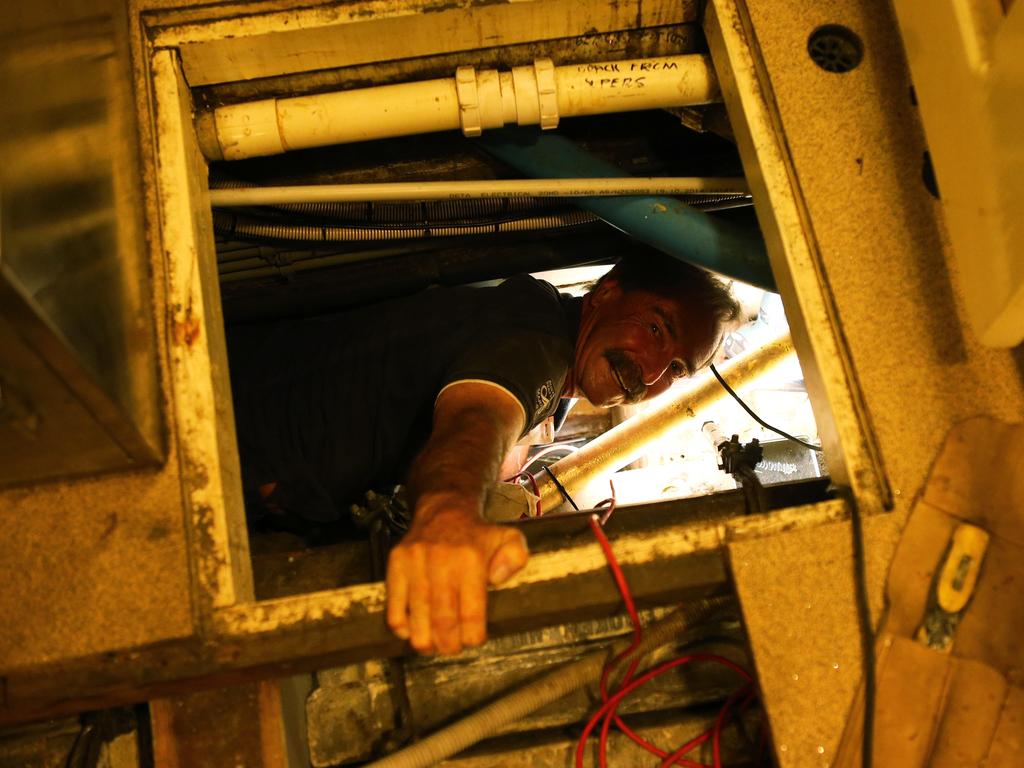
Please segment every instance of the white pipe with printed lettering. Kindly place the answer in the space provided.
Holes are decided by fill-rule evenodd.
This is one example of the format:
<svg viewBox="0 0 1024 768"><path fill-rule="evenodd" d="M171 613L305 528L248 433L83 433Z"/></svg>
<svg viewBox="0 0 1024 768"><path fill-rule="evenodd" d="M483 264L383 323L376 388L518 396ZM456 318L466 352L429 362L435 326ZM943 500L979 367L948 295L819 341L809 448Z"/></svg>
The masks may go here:
<svg viewBox="0 0 1024 768"><path fill-rule="evenodd" d="M540 125L542 129L553 129L563 117L696 105L719 101L719 88L709 57L697 54L606 62L573 64L555 67L548 58L506 72L460 67L454 77L290 98L269 99L220 107L197 115L196 126L202 152L211 160L231 160L282 153L289 150L456 129L471 137L506 124Z"/></svg>

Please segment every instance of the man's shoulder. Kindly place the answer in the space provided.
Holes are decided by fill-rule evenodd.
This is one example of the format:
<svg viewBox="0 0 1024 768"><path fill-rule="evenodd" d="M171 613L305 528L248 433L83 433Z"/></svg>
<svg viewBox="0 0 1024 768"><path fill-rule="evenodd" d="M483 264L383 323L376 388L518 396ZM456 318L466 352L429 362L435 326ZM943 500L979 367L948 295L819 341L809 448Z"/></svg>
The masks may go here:
<svg viewBox="0 0 1024 768"><path fill-rule="evenodd" d="M545 316L549 320L574 315L573 305L579 301L571 295L562 293L553 284L526 274L520 274L507 279L496 289L505 297L504 306L521 309L525 307L528 312L519 312L524 319L533 316Z"/></svg>
<svg viewBox="0 0 1024 768"><path fill-rule="evenodd" d="M557 289L551 284L527 274L518 274L504 280L499 287L507 291L520 292L540 298L552 299L557 301L560 295Z"/></svg>

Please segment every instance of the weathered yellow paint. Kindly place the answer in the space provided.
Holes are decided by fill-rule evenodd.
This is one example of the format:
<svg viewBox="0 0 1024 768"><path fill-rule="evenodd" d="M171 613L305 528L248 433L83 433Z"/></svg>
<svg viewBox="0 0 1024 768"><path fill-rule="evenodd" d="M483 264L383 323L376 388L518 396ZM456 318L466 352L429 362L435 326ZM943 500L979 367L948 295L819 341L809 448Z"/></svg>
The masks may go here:
<svg viewBox="0 0 1024 768"><path fill-rule="evenodd" d="M312 632L318 623L342 620L357 613L383 610L386 595L383 582L375 582L340 589L238 605L215 612L213 628L217 634L234 639L281 630L291 627L308 627Z"/></svg>
<svg viewBox="0 0 1024 768"><path fill-rule="evenodd" d="M183 492L190 521L197 605L222 607L252 598L252 582L232 410L227 377L226 353L217 279L211 216L205 180L205 164L192 131L190 95L173 52L160 50L152 56L153 86L156 97L158 164L157 181L170 316L171 374L175 395L171 406L179 437Z"/></svg>
<svg viewBox="0 0 1024 768"><path fill-rule="evenodd" d="M663 527L653 532L622 534L615 538L613 548L618 562L624 566L638 566L683 556L722 549L728 542L749 540L793 530L812 528L848 518L849 512L846 502L835 500L770 513L709 523L684 523ZM385 598L384 583L376 582L333 590L233 606L215 612L214 630L220 635L233 640L300 627L315 633L318 624L331 623L353 616L383 610ZM594 540L574 546L570 551L545 552L533 555L524 569L494 591L506 591L607 570L607 561L599 544ZM629 514L627 509L617 514Z"/></svg>

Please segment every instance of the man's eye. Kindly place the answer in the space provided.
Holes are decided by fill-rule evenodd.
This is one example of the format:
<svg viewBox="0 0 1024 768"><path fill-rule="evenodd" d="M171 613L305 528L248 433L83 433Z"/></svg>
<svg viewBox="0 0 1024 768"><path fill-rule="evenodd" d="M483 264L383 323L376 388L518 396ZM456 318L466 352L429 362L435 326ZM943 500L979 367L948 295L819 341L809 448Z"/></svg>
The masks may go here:
<svg viewBox="0 0 1024 768"><path fill-rule="evenodd" d="M652 323L650 325L650 329L653 335L658 336L660 335L660 329L656 324Z"/></svg>
<svg viewBox="0 0 1024 768"><path fill-rule="evenodd" d="M680 378L686 375L686 371L684 366L678 361L673 361L670 367L674 378Z"/></svg>

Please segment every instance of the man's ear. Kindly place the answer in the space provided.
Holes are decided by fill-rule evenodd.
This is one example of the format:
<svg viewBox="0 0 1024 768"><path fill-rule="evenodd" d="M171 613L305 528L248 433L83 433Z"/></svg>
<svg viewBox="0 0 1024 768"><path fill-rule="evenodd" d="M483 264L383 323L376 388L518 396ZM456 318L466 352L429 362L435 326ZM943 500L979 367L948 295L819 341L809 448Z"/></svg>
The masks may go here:
<svg viewBox="0 0 1024 768"><path fill-rule="evenodd" d="M600 280L591 293L591 304L594 308L611 300L616 300L622 293L621 283L614 277L606 277Z"/></svg>

